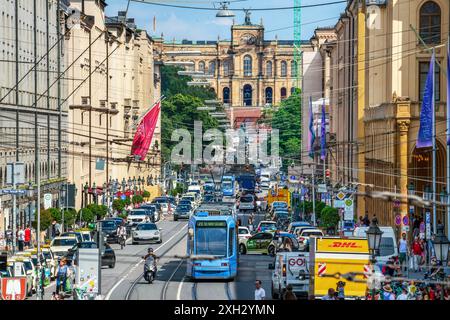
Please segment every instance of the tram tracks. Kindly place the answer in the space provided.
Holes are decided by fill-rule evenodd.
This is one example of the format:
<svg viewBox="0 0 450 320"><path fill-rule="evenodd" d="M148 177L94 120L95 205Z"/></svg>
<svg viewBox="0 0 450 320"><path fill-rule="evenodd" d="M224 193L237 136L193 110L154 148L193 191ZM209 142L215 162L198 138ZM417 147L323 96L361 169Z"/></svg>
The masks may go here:
<svg viewBox="0 0 450 320"><path fill-rule="evenodd" d="M219 284L221 283L212 283L210 282L206 283L198 282L194 282L191 289L192 300L205 300L203 299L199 299L198 290L199 292L199 286L202 287L202 286L206 287L206 285L214 285L214 286ZM230 286L230 282L224 282L223 287L224 293L227 300L232 301L233 299L231 292ZM214 297L215 299L213 300L222 300L215 295ZM210 290L212 289L211 287Z"/></svg>

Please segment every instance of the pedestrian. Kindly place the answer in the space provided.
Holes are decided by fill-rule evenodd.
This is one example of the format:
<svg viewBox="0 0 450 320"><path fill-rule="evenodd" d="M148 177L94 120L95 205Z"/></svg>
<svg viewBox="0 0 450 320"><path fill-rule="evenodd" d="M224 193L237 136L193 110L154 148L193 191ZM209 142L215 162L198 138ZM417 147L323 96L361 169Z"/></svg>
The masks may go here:
<svg viewBox="0 0 450 320"><path fill-rule="evenodd" d="M344 290L345 286L345 282L341 281L339 281L338 283L337 281L337 286L336 290L337 294L337 298L340 300L345 300L345 294Z"/></svg>
<svg viewBox="0 0 450 320"><path fill-rule="evenodd" d="M383 287L383 300L396 300L395 294L394 294L392 289L389 283L388 283L384 286Z"/></svg>
<svg viewBox="0 0 450 320"><path fill-rule="evenodd" d="M265 300L265 291L262 287L262 283L261 280L256 280L255 285L256 289L255 290L254 296L255 294L255 300Z"/></svg>
<svg viewBox="0 0 450 320"><path fill-rule="evenodd" d="M363 227L365 225L363 219L362 215L361 217L360 215L359 220L358 226L361 227Z"/></svg>
<svg viewBox="0 0 450 320"><path fill-rule="evenodd" d="M17 233L18 251L23 251L24 249L25 233L22 226L21 225Z"/></svg>
<svg viewBox="0 0 450 320"><path fill-rule="evenodd" d="M68 270L67 262L66 258L62 258L60 261L59 266L57 271L56 290L56 294L59 294L61 290L62 291L64 292L66 282L67 278Z"/></svg>
<svg viewBox="0 0 450 320"><path fill-rule="evenodd" d="M53 220L52 222L51 229L51 239L55 239L54 238L59 236L60 235L60 231L59 224L55 221L57 220Z"/></svg>
<svg viewBox="0 0 450 320"><path fill-rule="evenodd" d="M400 267L403 272L403 265L405 264L406 267L405 270L408 268L406 259L408 252L408 244L406 238L406 233L402 233L402 237L399 241L398 245L399 251L399 257Z"/></svg>
<svg viewBox="0 0 450 320"><path fill-rule="evenodd" d="M322 300L336 300L335 294L335 290L333 288L329 288L328 290L328 294L322 297Z"/></svg>
<svg viewBox="0 0 450 320"><path fill-rule="evenodd" d="M408 300L408 293L406 288L404 287L402 287L402 293L397 296L396 300Z"/></svg>
<svg viewBox="0 0 450 320"><path fill-rule="evenodd" d="M26 249L29 249L31 245L31 230L30 225L27 225L26 229L24 231L24 244Z"/></svg>
<svg viewBox="0 0 450 320"><path fill-rule="evenodd" d="M286 290L283 296L283 300L297 300L297 298L294 292L293 291L293 287L290 283L288 286L287 284Z"/></svg>
<svg viewBox="0 0 450 320"><path fill-rule="evenodd" d="M413 263L413 269L415 272L420 271L420 264L422 256L423 248L418 237L415 237L412 245Z"/></svg>
<svg viewBox="0 0 450 320"><path fill-rule="evenodd" d="M6 244L8 248L6 249L9 251L13 243L13 232L10 225L5 232Z"/></svg>
<svg viewBox="0 0 450 320"><path fill-rule="evenodd" d="M426 239L420 239L420 242L422 250L421 255L420 262L420 266L425 265L426 265L427 261L426 260L428 248L427 243L425 240Z"/></svg>
<svg viewBox="0 0 450 320"><path fill-rule="evenodd" d="M365 215L363 219L364 226L369 226L370 224L369 215L367 210L365 213Z"/></svg>

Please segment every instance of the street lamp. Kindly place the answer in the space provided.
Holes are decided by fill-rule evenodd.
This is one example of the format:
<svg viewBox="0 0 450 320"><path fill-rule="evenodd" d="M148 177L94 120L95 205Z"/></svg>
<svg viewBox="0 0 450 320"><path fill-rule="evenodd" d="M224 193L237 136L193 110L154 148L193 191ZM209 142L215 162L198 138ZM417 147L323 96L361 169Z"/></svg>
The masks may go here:
<svg viewBox="0 0 450 320"><path fill-rule="evenodd" d="M230 18L235 17L235 16L234 12L228 9L228 5L231 3L226 1L224 2L220 2L220 8L216 15L216 17L221 18Z"/></svg>
<svg viewBox="0 0 450 320"><path fill-rule="evenodd" d="M128 187L130 191L132 187L132 181L131 177L129 177L128 182Z"/></svg>
<svg viewBox="0 0 450 320"><path fill-rule="evenodd" d="M382 235L383 233L378 226L375 218L373 218L371 223L367 231L366 232L368 240L369 250L369 251L371 255L372 262L375 263L376 261L376 257L379 253L379 250L381 242Z"/></svg>
<svg viewBox="0 0 450 320"><path fill-rule="evenodd" d="M432 196L431 191L431 187L428 185L426 185L424 189L423 199L427 201L431 200Z"/></svg>
<svg viewBox="0 0 450 320"><path fill-rule="evenodd" d="M444 229L444 225L441 224L437 226L437 232L432 242L436 256L437 260L445 267L447 265L450 242L446 236L445 237Z"/></svg>
<svg viewBox="0 0 450 320"><path fill-rule="evenodd" d="M34 190L33 186L31 182L29 182L27 190L27 197L29 198L28 207L28 211L29 219L28 224L32 225L31 224L31 202L34 195Z"/></svg>
<svg viewBox="0 0 450 320"><path fill-rule="evenodd" d="M88 204L88 191L89 187L87 182L86 181L84 188L83 187L84 195L84 200L85 198L84 204L85 208Z"/></svg>
<svg viewBox="0 0 450 320"><path fill-rule="evenodd" d="M413 182L412 181L408 184L407 188L408 192L408 195L413 196L415 195L415 186Z"/></svg>
<svg viewBox="0 0 450 320"><path fill-rule="evenodd" d="M97 189L95 181L92 186L92 191L95 205L96 203L97 205Z"/></svg>
<svg viewBox="0 0 450 320"><path fill-rule="evenodd" d="M102 204L105 205L106 201L107 194L108 189L108 185L112 184L111 183L107 184L105 181L102 186L102 192L103 190L102 197Z"/></svg>

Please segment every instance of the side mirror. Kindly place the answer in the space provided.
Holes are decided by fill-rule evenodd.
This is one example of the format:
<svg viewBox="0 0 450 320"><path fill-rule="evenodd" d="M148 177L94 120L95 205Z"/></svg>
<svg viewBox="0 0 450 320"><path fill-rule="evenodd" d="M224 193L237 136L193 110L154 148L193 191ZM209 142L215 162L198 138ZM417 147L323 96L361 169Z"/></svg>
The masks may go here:
<svg viewBox="0 0 450 320"><path fill-rule="evenodd" d="M160 231L164 230L162 228L158 228L159 232Z"/></svg>
<svg viewBox="0 0 450 320"><path fill-rule="evenodd" d="M273 263L269 263L268 268L270 270L274 270L275 268L274 264Z"/></svg>

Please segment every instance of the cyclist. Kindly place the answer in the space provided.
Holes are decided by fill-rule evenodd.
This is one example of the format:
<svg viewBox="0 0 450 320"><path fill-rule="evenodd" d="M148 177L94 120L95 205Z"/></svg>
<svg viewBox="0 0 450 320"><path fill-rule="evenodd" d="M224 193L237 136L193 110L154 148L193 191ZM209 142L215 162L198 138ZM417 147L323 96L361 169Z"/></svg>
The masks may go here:
<svg viewBox="0 0 450 320"><path fill-rule="evenodd" d="M125 246L126 239L127 233L126 228L124 224L121 224L117 230L117 232L119 243L120 243L122 248Z"/></svg>

